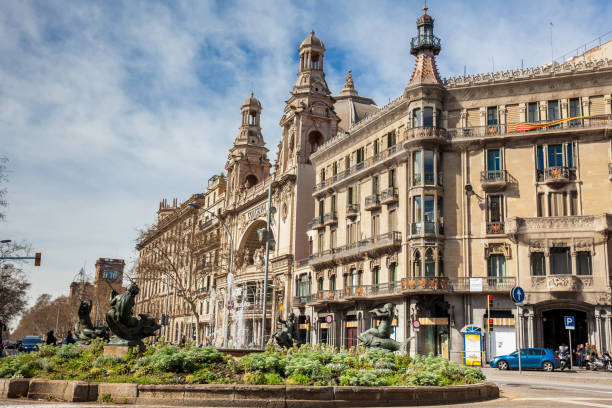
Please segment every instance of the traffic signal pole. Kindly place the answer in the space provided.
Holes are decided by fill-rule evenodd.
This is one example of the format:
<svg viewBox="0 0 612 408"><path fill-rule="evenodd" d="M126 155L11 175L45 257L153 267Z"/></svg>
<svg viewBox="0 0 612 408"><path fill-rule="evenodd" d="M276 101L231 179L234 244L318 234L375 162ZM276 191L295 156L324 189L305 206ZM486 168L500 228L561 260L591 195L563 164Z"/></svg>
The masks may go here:
<svg viewBox="0 0 612 408"><path fill-rule="evenodd" d="M41 264L41 253L36 253L34 257L0 257L0 260L35 260L34 265L36 266L40 266Z"/></svg>
<svg viewBox="0 0 612 408"><path fill-rule="evenodd" d="M491 360L491 327L490 310L492 298L491 295L487 295L487 341L488 345L487 350L487 357L490 362Z"/></svg>

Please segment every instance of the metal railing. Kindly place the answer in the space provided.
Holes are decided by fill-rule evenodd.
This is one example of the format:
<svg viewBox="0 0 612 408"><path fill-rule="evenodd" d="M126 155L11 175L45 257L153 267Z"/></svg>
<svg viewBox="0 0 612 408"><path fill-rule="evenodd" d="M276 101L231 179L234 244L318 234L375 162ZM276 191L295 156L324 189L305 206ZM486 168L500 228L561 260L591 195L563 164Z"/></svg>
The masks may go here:
<svg viewBox="0 0 612 408"><path fill-rule="evenodd" d="M398 189L394 187L390 187L383 190L380 197L380 201L382 204L386 204L398 201Z"/></svg>
<svg viewBox="0 0 612 408"><path fill-rule="evenodd" d="M411 38L411 52L420 48L429 47L438 50L440 49L441 41L438 37L432 36L434 35L428 36L423 35L421 36Z"/></svg>
<svg viewBox="0 0 612 408"><path fill-rule="evenodd" d="M333 224L337 223L337 214L334 210L334 212L328 213L324 215L324 224L327 225Z"/></svg>
<svg viewBox="0 0 612 408"><path fill-rule="evenodd" d="M422 175L420 174L413 174L412 181L412 186L419 186L423 185L428 186L435 186L436 182L435 173L433 172L427 172ZM443 172L438 171L438 177L437 181L439 186L443 186Z"/></svg>
<svg viewBox="0 0 612 408"><path fill-rule="evenodd" d="M313 194L325 188L330 186L366 169L380 162L398 152L402 146L398 144L396 144L352 166L348 169L341 171L327 179L318 183L313 186Z"/></svg>
<svg viewBox="0 0 612 408"><path fill-rule="evenodd" d="M411 231L412 235L443 235L444 233L443 223L433 222L417 222L411 224Z"/></svg>
<svg viewBox="0 0 612 408"><path fill-rule="evenodd" d="M541 182L554 181L563 181L576 180L576 169L567 167L557 166L549 167L542 170L538 170L537 175L537 180Z"/></svg>
<svg viewBox="0 0 612 408"><path fill-rule="evenodd" d="M359 215L359 204L348 204L346 208L346 215L349 216L355 216Z"/></svg>
<svg viewBox="0 0 612 408"><path fill-rule="evenodd" d="M502 182L508 182L507 171L505 170L487 170L485 171L481 171L480 176L481 182L485 183L488 182L493 182L497 183Z"/></svg>
<svg viewBox="0 0 612 408"><path fill-rule="evenodd" d="M412 139L431 138L445 138L446 133L446 129L440 127L428 126L423 126L421 127L415 127L406 129L405 134L405 139L408 140Z"/></svg>
<svg viewBox="0 0 612 408"><path fill-rule="evenodd" d="M557 132L565 130L586 129L594 129L612 127L612 115L606 114L583 119L573 119L566 122L544 127L531 128L527 125L544 125L552 121L537 121L524 123L525 126L516 126L520 124L503 124L467 127L447 129L445 135L447 139L466 138L479 138L492 137L509 134L511 135L528 133L549 132Z"/></svg>
<svg viewBox="0 0 612 408"><path fill-rule="evenodd" d="M486 227L486 233L489 234L504 234L504 222L487 222Z"/></svg>
<svg viewBox="0 0 612 408"><path fill-rule="evenodd" d="M388 233L381 234L352 243L338 247L321 251L313 254L309 257L307 262L299 261L299 265L301 266L309 264L314 265L333 262L334 260L343 258L361 253L391 246L396 246L401 244L401 232L397 231L387 232Z"/></svg>
<svg viewBox="0 0 612 408"><path fill-rule="evenodd" d="M293 299L293 303L294 305L299 304L305 304L311 302L315 297L315 295L314 294L310 294L308 295L298 296L294 296Z"/></svg>
<svg viewBox="0 0 612 408"><path fill-rule="evenodd" d="M318 216L314 218L308 223L308 229L310 230L314 229L323 228L324 226L324 217L322 216Z"/></svg>
<svg viewBox="0 0 612 408"><path fill-rule="evenodd" d="M375 209L373 208L378 208L380 205L379 195L377 194L372 194L374 195L370 195L365 198L365 206L366 210Z"/></svg>

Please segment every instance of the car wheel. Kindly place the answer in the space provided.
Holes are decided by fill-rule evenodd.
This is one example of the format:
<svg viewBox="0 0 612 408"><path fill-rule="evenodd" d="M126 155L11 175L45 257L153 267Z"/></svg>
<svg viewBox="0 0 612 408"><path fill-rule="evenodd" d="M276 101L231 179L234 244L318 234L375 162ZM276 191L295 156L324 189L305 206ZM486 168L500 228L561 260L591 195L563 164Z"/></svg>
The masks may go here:
<svg viewBox="0 0 612 408"><path fill-rule="evenodd" d="M554 366L551 362L547 361L543 363L542 367L544 371L551 372L554 370Z"/></svg>
<svg viewBox="0 0 612 408"><path fill-rule="evenodd" d="M508 363L504 360L500 360L497 364L497 368L500 370L508 370L509 367Z"/></svg>

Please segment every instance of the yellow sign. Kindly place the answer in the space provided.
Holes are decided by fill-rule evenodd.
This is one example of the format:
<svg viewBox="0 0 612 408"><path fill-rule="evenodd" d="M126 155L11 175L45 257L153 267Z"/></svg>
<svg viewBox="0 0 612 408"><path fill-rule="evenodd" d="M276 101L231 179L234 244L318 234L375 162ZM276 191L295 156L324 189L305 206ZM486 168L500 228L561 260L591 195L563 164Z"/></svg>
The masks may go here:
<svg viewBox="0 0 612 408"><path fill-rule="evenodd" d="M482 366L481 345L481 336L478 334L465 334L465 346L464 357L465 365L476 366Z"/></svg>

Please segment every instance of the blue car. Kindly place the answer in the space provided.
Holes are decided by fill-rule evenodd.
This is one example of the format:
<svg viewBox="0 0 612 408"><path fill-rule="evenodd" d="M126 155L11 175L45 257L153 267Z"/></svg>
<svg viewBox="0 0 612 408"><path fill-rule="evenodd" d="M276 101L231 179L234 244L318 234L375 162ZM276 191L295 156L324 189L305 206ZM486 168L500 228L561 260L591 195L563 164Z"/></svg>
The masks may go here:
<svg viewBox="0 0 612 408"><path fill-rule="evenodd" d="M38 351L41 346L42 346L44 342L43 341L40 337L36 336L25 336L23 340L21 342L19 347L19 351L22 352L27 352Z"/></svg>
<svg viewBox="0 0 612 408"><path fill-rule="evenodd" d="M542 369L549 372L560 367L560 360L551 349L541 348L521 348L521 369ZM519 367L518 351L514 351L513 353L506 355L498 356L491 360L490 364L492 368L496 367L500 370L514 369Z"/></svg>

